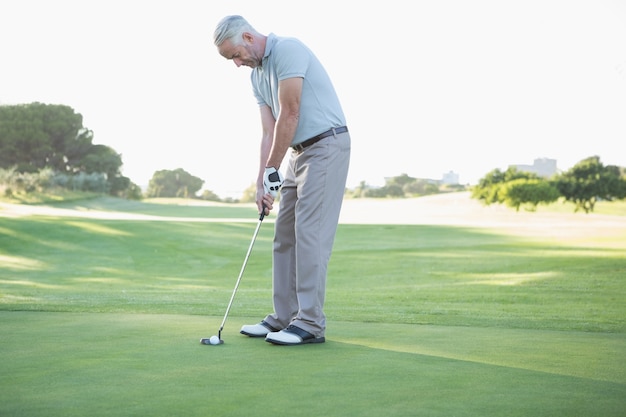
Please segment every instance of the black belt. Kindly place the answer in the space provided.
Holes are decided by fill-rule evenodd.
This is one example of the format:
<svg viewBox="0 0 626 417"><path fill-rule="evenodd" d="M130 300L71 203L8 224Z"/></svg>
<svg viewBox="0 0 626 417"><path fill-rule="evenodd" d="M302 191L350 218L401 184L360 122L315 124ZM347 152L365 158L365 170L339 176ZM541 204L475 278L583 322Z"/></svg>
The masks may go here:
<svg viewBox="0 0 626 417"><path fill-rule="evenodd" d="M348 131L348 129L345 125L341 127L333 128L316 136L306 140L296 145L291 146L295 151L300 152L306 148L331 135L344 133Z"/></svg>

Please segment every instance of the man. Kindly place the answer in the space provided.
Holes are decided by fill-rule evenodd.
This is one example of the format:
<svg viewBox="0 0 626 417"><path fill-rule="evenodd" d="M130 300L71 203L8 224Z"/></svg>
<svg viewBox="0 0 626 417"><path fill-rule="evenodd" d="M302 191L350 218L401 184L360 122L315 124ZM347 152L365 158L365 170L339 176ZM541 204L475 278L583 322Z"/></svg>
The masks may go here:
<svg viewBox="0 0 626 417"><path fill-rule="evenodd" d="M242 16L223 17L214 31L214 41L219 53L239 67L243 65L252 68L251 78L253 91L260 108L262 132L256 202L260 212L270 213L279 189L281 194L279 212L276 219L273 252L273 299L274 311L257 324L243 326L240 333L252 337L265 337L266 341L279 345L297 345L309 343L321 343L325 342L326 318L323 308L325 300L327 269L335 237L348 171L350 155L350 138L342 108L329 76L315 55L298 39L259 34ZM288 150L290 153L283 177L279 168Z"/></svg>

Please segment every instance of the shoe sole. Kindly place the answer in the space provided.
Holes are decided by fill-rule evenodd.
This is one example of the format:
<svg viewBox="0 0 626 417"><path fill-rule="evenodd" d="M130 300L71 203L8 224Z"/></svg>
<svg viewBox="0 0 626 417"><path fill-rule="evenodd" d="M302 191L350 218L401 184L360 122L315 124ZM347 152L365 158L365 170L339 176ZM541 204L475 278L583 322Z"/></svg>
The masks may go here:
<svg viewBox="0 0 626 417"><path fill-rule="evenodd" d="M266 337L269 332L265 334L257 334L249 333L244 331L240 331L241 334L251 337L256 338Z"/></svg>
<svg viewBox="0 0 626 417"><path fill-rule="evenodd" d="M272 339L264 339L268 342L276 345L289 346L294 346L306 344L310 344L323 343L325 342L325 337L321 337L317 338L303 339L302 341L294 343L284 342Z"/></svg>

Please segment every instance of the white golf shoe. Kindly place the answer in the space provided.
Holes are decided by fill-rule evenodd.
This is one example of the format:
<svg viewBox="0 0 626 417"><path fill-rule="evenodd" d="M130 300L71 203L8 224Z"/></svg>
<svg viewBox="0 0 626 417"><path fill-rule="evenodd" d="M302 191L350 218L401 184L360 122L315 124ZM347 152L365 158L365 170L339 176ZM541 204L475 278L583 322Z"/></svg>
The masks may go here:
<svg viewBox="0 0 626 417"><path fill-rule="evenodd" d="M260 323L252 325L245 325L241 327L240 333L246 335L250 337L265 337L268 333L279 330L274 328L263 320Z"/></svg>
<svg viewBox="0 0 626 417"><path fill-rule="evenodd" d="M277 332L272 332L268 333L265 339L268 342L278 345L299 345L313 343L325 343L325 337L316 337L312 334L294 325L287 326L287 328Z"/></svg>

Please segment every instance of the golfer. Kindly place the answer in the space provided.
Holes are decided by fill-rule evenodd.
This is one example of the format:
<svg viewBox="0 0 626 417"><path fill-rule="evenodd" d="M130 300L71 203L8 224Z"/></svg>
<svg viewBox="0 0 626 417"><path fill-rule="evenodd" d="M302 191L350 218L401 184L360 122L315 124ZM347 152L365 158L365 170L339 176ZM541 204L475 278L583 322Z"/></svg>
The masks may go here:
<svg viewBox="0 0 626 417"><path fill-rule="evenodd" d="M252 68L251 79L253 92L259 105L262 131L256 201L258 208L268 214L273 208L274 199L280 189L279 211L276 220L273 247L273 313L268 315L258 324L242 326L241 333L251 337L264 337L267 342L279 345L296 345L325 342L326 320L324 306L328 266L337 229L349 165L351 141L342 107L326 70L310 49L297 39L259 33L241 16L234 15L223 18L214 31L214 42L223 57L234 62L237 67L246 66ZM286 167L280 166L289 151Z"/></svg>

